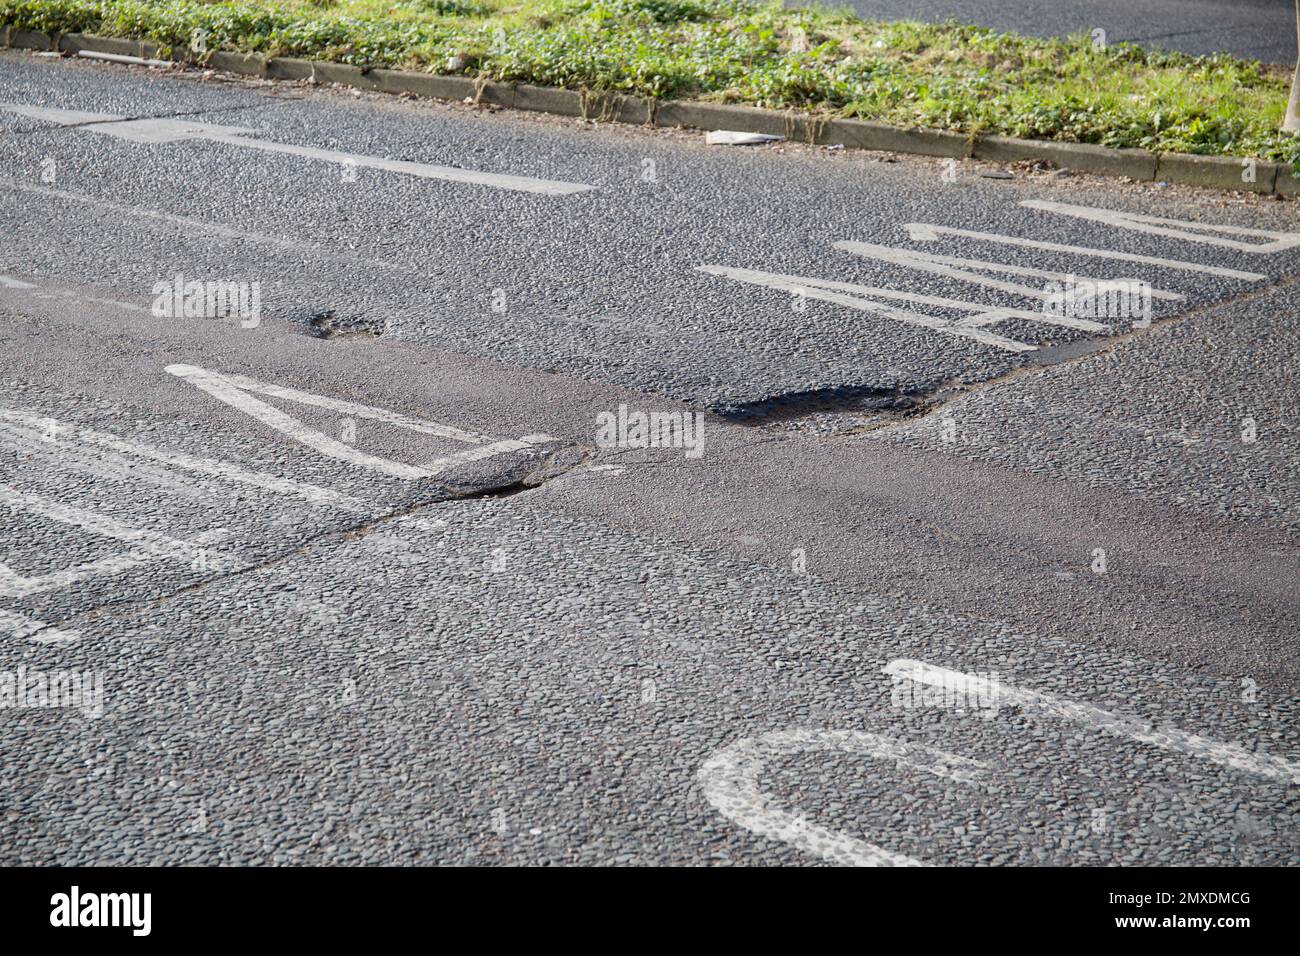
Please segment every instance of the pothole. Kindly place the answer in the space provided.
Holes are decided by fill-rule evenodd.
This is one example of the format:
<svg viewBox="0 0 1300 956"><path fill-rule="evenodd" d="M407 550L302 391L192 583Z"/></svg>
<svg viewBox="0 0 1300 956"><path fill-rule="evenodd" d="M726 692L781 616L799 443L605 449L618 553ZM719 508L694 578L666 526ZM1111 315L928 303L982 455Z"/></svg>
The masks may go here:
<svg viewBox="0 0 1300 956"><path fill-rule="evenodd" d="M847 386L823 388L783 394L758 401L730 406L719 412L719 416L730 423L746 426L766 426L828 415L846 415L860 417L895 416L913 413L927 405L927 393L906 391L878 386Z"/></svg>
<svg viewBox="0 0 1300 956"><path fill-rule="evenodd" d="M306 321L309 333L316 338L329 339L363 336L375 338L385 334L387 326L385 321L366 316L342 316L332 309L310 315Z"/></svg>

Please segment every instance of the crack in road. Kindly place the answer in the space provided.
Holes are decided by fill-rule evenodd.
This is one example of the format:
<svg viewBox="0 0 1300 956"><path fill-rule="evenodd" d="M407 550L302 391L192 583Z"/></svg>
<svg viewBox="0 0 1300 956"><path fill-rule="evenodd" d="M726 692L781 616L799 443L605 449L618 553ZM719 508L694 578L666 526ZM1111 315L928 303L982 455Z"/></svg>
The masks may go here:
<svg viewBox="0 0 1300 956"><path fill-rule="evenodd" d="M126 604L108 604L78 612L58 620L43 621L26 637L48 630L75 630L70 624L96 621L110 614L125 618L158 608L178 598L206 590L239 578L278 566L296 558L310 554L321 546L359 540L401 519L413 517L421 510L435 506L463 502L499 500L530 491L586 465L591 459L592 449L585 446L567 445L547 455L534 467L519 477L504 477L492 483L463 486L443 485L443 493L435 497L418 499L347 528L328 531L309 538L297 546L269 557L143 600ZM570 461L565 455L576 455Z"/></svg>

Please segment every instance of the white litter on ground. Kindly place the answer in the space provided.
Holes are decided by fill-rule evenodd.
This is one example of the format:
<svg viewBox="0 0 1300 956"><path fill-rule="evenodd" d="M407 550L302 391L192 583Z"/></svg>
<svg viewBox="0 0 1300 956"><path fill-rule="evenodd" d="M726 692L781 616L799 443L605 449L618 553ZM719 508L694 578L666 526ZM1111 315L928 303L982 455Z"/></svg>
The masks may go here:
<svg viewBox="0 0 1300 956"><path fill-rule="evenodd" d="M709 131L706 136L706 143L710 145L753 145L785 140L784 136L723 130Z"/></svg>

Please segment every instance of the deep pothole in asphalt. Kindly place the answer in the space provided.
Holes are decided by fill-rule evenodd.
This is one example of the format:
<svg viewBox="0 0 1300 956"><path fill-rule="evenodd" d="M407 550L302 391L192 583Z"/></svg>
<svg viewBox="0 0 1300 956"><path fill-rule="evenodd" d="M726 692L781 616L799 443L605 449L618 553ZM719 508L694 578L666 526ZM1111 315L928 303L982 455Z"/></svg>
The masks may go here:
<svg viewBox="0 0 1300 956"><path fill-rule="evenodd" d="M366 316L350 315L341 315L332 309L307 315L305 322L309 334L316 338L329 339L356 337L378 338L387 332L387 324L384 320Z"/></svg>

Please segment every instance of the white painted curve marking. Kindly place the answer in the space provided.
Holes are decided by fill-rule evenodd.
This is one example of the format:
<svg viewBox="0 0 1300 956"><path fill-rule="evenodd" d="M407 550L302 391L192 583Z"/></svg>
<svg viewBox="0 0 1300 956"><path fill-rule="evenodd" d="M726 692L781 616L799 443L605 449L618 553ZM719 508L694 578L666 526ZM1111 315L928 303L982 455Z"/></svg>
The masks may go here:
<svg viewBox="0 0 1300 956"><path fill-rule="evenodd" d="M757 834L786 843L840 865L926 865L859 839L806 823L802 817L777 806L757 786L766 758L799 753L834 752L887 760L963 784L985 786L986 764L958 755L865 732L792 729L739 740L713 753L696 773L708 802L726 818ZM1300 784L1300 765L1278 756L1251 752L1242 747L1170 728L1160 730L1136 718L983 677L908 659L896 659L884 667L885 674L944 689L959 687L977 699L1017 706L1027 713L1074 722L1087 728L1158 747L1292 785Z"/></svg>
<svg viewBox="0 0 1300 956"><path fill-rule="evenodd" d="M197 140L290 155L352 167L364 167L430 179L485 186L492 188L552 196L562 196L594 190L592 185L470 170L455 167L396 160L248 138L258 134L254 129L177 119L136 119L108 114L96 114L0 102L0 108L35 119L103 134L134 142L155 144Z"/></svg>
<svg viewBox="0 0 1300 956"><path fill-rule="evenodd" d="M1069 701L1047 693L1029 690L982 677L932 665L916 660L901 659L890 662L884 669L885 673L906 678L918 683L941 687L964 686L977 694L980 699L996 700L1000 708L1004 702L1042 716L1066 720L1113 735L1211 761L1241 771L1293 784L1300 784L1300 765L1277 756L1252 752L1241 747L1171 728L1161 730L1135 717L1115 713L1093 705Z"/></svg>
<svg viewBox="0 0 1300 956"><path fill-rule="evenodd" d="M913 242L930 242L943 235L1014 246L1043 251L1049 251L1142 264L1175 270L1192 272L1251 282L1265 281L1268 277L1262 274L1157 257L1094 248L941 226L925 223L908 223L904 226ZM1172 293L1157 294L1158 290L1152 290L1152 298L1170 298Z"/></svg>
<svg viewBox="0 0 1300 956"><path fill-rule="evenodd" d="M1044 200L1024 200L1019 204L1024 207L1087 220L1151 235L1173 238L1256 254L1275 253L1300 246L1300 233L1288 233L1242 227L1194 222ZM1269 239L1269 242L1245 242L1204 233L1215 233Z"/></svg>
<svg viewBox="0 0 1300 956"><path fill-rule="evenodd" d="M379 473L404 480L415 480L433 477L455 465L480 460L510 451L521 450L556 441L543 433L512 440L494 440L488 436L378 408L262 382L240 375L218 373L190 365L177 364L166 367L165 371L185 380L216 398L324 455ZM424 466L412 465L368 454L309 427L286 413L254 397L252 393L258 393L347 415L379 422L423 434L481 446L438 459Z"/></svg>
<svg viewBox="0 0 1300 956"><path fill-rule="evenodd" d="M803 753L840 753L868 759L883 760L925 771L943 779L966 784L975 783L986 765L969 758L864 732L793 729L767 733L755 738L744 738L713 753L696 774L707 800L723 816L754 833L789 844L805 852L841 865L864 866L924 866L919 860L805 821L803 817L777 806L759 789L758 780L769 757Z"/></svg>

